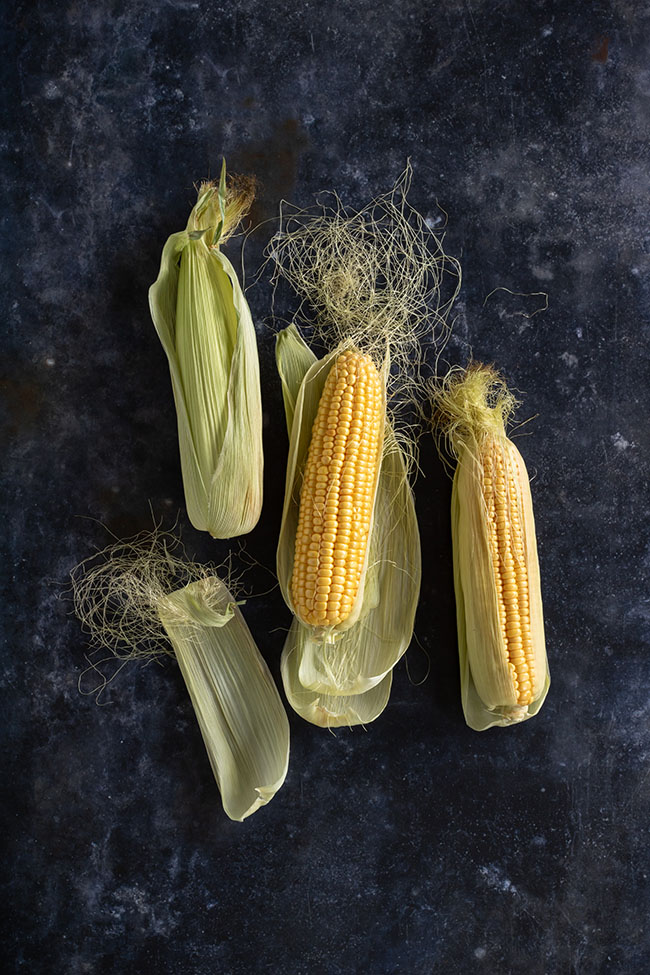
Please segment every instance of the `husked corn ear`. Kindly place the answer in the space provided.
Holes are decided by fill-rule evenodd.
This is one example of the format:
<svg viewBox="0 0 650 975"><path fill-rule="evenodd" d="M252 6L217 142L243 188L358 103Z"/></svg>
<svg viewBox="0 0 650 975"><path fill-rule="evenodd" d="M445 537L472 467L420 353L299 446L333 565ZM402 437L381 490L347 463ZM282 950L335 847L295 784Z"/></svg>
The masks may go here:
<svg viewBox="0 0 650 975"><path fill-rule="evenodd" d="M529 582L521 496L526 487L515 451L508 445L488 440L483 448L482 467L482 489L486 512L490 556L495 586L504 663L507 667L515 704L527 707L540 693L543 675L535 657L531 632ZM485 688L485 697L491 698L492 687Z"/></svg>
<svg viewBox="0 0 650 975"><path fill-rule="evenodd" d="M385 405L382 381L371 357L350 349L338 356L326 380L313 427L302 484L291 588L291 595L296 615L305 623L317 626L335 626L349 618L358 595L365 565L383 438Z"/></svg>
<svg viewBox="0 0 650 975"><path fill-rule="evenodd" d="M544 700L550 683L546 655L540 580L529 478L522 456L506 434L506 424L517 403L500 376L490 367L474 364L466 370L454 371L433 394L440 422L457 462L452 497L452 533L463 710L468 724L476 730L519 722L537 713Z"/></svg>

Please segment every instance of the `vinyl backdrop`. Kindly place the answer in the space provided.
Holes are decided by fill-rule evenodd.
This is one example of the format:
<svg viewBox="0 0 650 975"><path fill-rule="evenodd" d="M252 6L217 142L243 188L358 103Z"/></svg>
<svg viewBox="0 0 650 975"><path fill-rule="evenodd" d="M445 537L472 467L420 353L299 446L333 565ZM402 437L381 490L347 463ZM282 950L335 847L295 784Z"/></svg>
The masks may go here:
<svg viewBox="0 0 650 975"><path fill-rule="evenodd" d="M5 957L12 972L222 975L428 975L432 973L644 973L649 970L650 658L648 651L648 420L650 277L650 8L646 2L365 0L284 2L183 0L37 0L6 5L0 68L7 121L3 141L3 581L2 715ZM450 484L428 435L422 439L416 495L425 562L415 642L396 672L390 705L374 725L330 734L291 715L291 760L286 784L271 803L242 824L226 819L176 663L124 668L100 699L78 693L88 644L63 593L70 568L109 540L177 519L187 550L199 560L221 562L230 547L195 533L185 518L169 372L148 312L147 297L167 235L184 227L197 180L218 173L223 153L231 169L255 173L262 183L244 256L248 285L254 281L283 198L306 207L320 190L333 189L353 208L388 190L411 158L411 202L426 218L448 213L445 247L463 263L463 281L447 361L493 360L524 397L525 433L517 442L532 473L552 687L541 714L521 726L478 734L465 727L459 697L449 521ZM260 525L246 538L249 625L276 679L288 614L272 578L287 449L267 273L247 291L258 333L265 418L265 503ZM529 318L538 301L495 289L548 294L548 310ZM290 294L284 292L278 311L290 315Z"/></svg>

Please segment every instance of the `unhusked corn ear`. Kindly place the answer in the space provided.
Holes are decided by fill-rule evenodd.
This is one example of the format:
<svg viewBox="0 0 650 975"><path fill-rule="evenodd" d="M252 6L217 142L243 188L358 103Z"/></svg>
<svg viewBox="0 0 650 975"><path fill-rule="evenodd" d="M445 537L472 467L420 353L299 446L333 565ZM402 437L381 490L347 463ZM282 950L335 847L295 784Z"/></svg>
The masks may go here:
<svg viewBox="0 0 650 975"><path fill-rule="evenodd" d="M185 231L171 235L163 250L159 277L150 289L150 305L153 321L168 359L176 405L181 465L188 517L196 529L208 531L215 538L231 538L251 531L261 513L263 482L262 411L256 333L251 314L234 268L221 248L251 204L253 191L249 180L226 180L225 163L219 184L202 183Z"/></svg>
<svg viewBox="0 0 650 975"><path fill-rule="evenodd" d="M190 696L227 816L239 822L271 800L285 780L289 756L289 724L278 690L231 592L212 567L189 562L175 553L181 540L157 529L114 544L77 566L71 576L75 610L95 647L121 661L152 658L173 650ZM92 670L101 676L101 667L94 662Z"/></svg>
<svg viewBox="0 0 650 975"><path fill-rule="evenodd" d="M522 456L506 434L506 424L517 403L502 379L491 367L474 364L466 370L454 371L433 394L440 424L457 462L452 497L452 532L462 697L467 724L479 731L496 724L508 725L535 715L544 701L550 683L546 655L538 559L529 480Z"/></svg>
<svg viewBox="0 0 650 975"><path fill-rule="evenodd" d="M337 357L326 380L315 419L302 483L291 587L291 595L296 615L305 623L326 627L339 625L349 617L359 593L366 557L382 449L385 409L383 383L371 358L355 350L347 350Z"/></svg>

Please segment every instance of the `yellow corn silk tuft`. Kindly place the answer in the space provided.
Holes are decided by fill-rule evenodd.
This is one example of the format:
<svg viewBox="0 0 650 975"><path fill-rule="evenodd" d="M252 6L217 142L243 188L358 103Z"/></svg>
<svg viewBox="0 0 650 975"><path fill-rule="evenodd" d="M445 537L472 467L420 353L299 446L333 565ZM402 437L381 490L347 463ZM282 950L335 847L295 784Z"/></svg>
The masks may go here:
<svg viewBox="0 0 650 975"><path fill-rule="evenodd" d="M163 250L160 272L149 293L151 315L169 363L178 421L178 432L185 497L189 518L196 529L208 531L215 538L231 538L251 531L261 513L263 469L261 396L256 336L252 317L233 267L220 249L247 211L254 195L251 181L226 181L225 162L219 184L202 183L185 231L171 235Z"/></svg>
<svg viewBox="0 0 650 975"><path fill-rule="evenodd" d="M473 363L467 370L454 370L432 394L440 430L457 462L452 491L452 534L463 708L468 725L476 730L517 723L535 715L542 705L550 684L545 645L540 579L530 485L523 458L506 433L506 425L517 404L502 378L490 367Z"/></svg>
<svg viewBox="0 0 650 975"><path fill-rule="evenodd" d="M154 657L174 651L193 706L227 816L240 822L271 800L286 778L289 755L289 725L279 693L232 594L212 567L191 563L172 554L179 543L172 535L145 534L110 547L76 569L71 576L75 608L96 649L109 651L122 661Z"/></svg>

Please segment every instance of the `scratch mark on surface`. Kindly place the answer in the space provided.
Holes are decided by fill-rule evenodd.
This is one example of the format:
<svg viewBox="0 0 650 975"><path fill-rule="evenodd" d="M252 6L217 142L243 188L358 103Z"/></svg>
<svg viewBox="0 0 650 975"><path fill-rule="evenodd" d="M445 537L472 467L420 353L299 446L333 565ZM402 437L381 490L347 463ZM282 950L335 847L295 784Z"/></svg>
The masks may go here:
<svg viewBox="0 0 650 975"><path fill-rule="evenodd" d="M607 62L608 58L609 38L606 36L602 36L596 39L596 47L592 54L592 61L604 64Z"/></svg>

